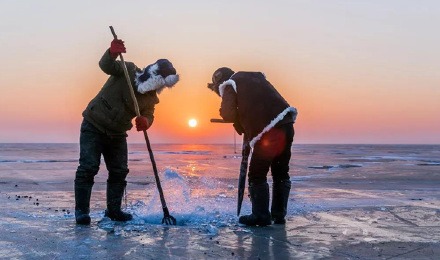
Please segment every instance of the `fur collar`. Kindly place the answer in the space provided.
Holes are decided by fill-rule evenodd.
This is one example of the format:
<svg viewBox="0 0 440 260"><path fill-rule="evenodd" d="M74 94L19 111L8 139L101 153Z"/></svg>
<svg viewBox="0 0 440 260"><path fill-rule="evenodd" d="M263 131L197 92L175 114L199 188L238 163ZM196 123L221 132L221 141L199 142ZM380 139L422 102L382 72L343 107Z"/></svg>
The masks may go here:
<svg viewBox="0 0 440 260"><path fill-rule="evenodd" d="M136 75L135 82L137 86L137 91L142 94L145 94L146 92L155 90L159 95L166 86L170 88L174 86L179 80L179 75L170 75L165 78L157 74L159 67L157 63L154 64L143 69L142 72L137 72ZM140 81L140 77L145 74L146 72L150 75L148 79L144 81Z"/></svg>
<svg viewBox="0 0 440 260"><path fill-rule="evenodd" d="M225 81L220 85L219 86L219 93L222 98L223 96L224 90L226 86L231 85L232 85L233 88L236 93L237 91L237 87L235 81L231 79L230 79L226 81Z"/></svg>
<svg viewBox="0 0 440 260"><path fill-rule="evenodd" d="M219 94L222 98L223 96L224 90L226 86L231 85L236 93L237 91L237 86L235 82L232 78L233 76L237 74L238 73L234 73L230 78L230 79L225 81L221 84L219 86ZM263 72L259 72L264 76L262 77L266 78L266 76Z"/></svg>

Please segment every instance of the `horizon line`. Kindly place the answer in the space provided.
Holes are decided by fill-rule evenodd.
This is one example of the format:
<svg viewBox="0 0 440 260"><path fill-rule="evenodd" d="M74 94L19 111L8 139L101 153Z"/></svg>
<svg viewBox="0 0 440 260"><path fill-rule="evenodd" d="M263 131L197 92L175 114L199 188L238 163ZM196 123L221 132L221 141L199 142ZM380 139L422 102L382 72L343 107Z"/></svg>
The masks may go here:
<svg viewBox="0 0 440 260"><path fill-rule="evenodd" d="M297 145L435 145L440 145L440 143L384 143L306 143L300 142L302 143L297 143L293 142L292 146ZM155 143L155 142L150 144L161 145L234 145L234 143L179 143L163 143L159 142ZM0 142L0 144L78 144L79 146L79 142ZM127 145L134 144L146 144L143 142L128 142ZM240 144L241 146L242 142L237 142L236 145Z"/></svg>

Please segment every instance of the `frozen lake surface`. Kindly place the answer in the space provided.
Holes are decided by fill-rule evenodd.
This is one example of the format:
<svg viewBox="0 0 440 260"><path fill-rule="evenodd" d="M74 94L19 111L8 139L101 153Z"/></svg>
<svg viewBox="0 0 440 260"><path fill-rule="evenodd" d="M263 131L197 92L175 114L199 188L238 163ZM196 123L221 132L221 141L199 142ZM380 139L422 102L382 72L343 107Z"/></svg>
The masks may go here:
<svg viewBox="0 0 440 260"><path fill-rule="evenodd" d="M233 145L152 145L169 210L178 222L176 227L167 227L160 224L163 215L148 153L144 144L129 144L129 169L127 192L124 208L134 214L134 220L126 223L113 222L103 217L107 172L103 161L92 192L91 210L92 224L89 228L74 225L74 208L73 181L78 161L78 144L0 144L0 201L2 208L0 215L0 258L36 259L59 258L67 259L112 258L185 259L189 258L286 259L319 259L329 257L387 258L399 255L405 260L423 256L430 260L430 254L440 255L439 243L440 237L440 145L293 145L290 169L292 185L287 218L289 222L284 226L276 225L265 228L250 228L238 225L236 213L237 181L241 157L239 151L235 154ZM250 203L246 193L241 214L250 214ZM359 250L368 247L380 249L374 250Z"/></svg>

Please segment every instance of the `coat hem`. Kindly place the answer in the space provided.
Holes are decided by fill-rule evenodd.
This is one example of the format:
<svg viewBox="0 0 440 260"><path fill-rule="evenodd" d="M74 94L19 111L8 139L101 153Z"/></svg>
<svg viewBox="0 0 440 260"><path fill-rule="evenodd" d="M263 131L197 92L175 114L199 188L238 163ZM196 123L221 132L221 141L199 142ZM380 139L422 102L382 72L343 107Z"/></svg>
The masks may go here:
<svg viewBox="0 0 440 260"><path fill-rule="evenodd" d="M250 141L250 147L253 149L256 142L260 140L264 133L268 132L270 130L288 114L286 113L292 112L293 116L293 122L295 122L297 114L297 112L296 108L292 107L289 107L284 110L265 127L261 132Z"/></svg>

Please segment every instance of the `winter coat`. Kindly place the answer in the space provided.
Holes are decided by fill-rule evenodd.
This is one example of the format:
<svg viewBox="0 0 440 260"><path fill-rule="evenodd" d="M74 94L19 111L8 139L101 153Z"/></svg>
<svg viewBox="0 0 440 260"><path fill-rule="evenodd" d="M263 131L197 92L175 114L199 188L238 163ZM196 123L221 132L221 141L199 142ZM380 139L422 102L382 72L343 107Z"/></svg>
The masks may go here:
<svg viewBox="0 0 440 260"><path fill-rule="evenodd" d="M109 78L95 98L91 100L87 107L82 114L84 118L101 131L109 135L117 135L124 134L133 127L131 121L136 115L134 108L134 103L130 94L121 62L110 56L109 50L107 50L99 61L99 65L103 72L111 76ZM141 115L147 118L149 125L153 124L154 116L154 110L155 106L159 101L155 90L146 92L145 94L141 94L135 89L134 91L138 103ZM142 72L136 65L131 62L126 62L126 66L130 77L132 86L136 89L135 78L135 72Z"/></svg>
<svg viewBox="0 0 440 260"><path fill-rule="evenodd" d="M261 136L276 125L281 125L295 122L297 111L295 108L291 107L265 77L264 73L258 72L237 72L228 80L222 83L219 87L219 91L222 98L220 113L224 120L239 123L244 130L244 132L250 142L252 149Z"/></svg>

